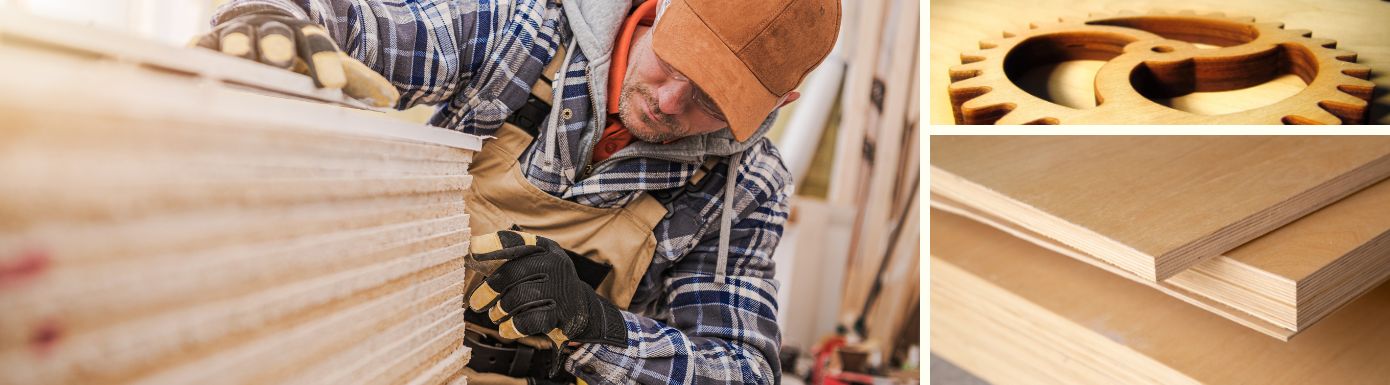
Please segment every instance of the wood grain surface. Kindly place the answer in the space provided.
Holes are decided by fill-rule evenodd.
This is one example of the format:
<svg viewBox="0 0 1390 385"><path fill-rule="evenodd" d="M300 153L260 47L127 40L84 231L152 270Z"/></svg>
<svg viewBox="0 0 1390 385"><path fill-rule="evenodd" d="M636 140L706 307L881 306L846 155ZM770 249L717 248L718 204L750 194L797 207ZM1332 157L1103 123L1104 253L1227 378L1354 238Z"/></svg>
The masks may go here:
<svg viewBox="0 0 1390 385"><path fill-rule="evenodd" d="M932 351L993 383L1119 383L1380 384L1390 377L1390 352L1383 348L1390 343L1390 286L1379 287L1289 343L1270 339L1148 288L1046 250L980 224L944 213L931 213L932 270Z"/></svg>
<svg viewBox="0 0 1390 385"><path fill-rule="evenodd" d="M931 123L936 124L953 124L954 120L947 91L949 67L960 64L960 53L978 50L980 40L999 38L1004 30L1024 30L1029 23L1054 21L1062 17L1083 17L1092 12L1116 13L1123 10L1143 12L1151 10L1214 12L1254 17L1258 21L1284 22L1287 29L1309 29L1314 37L1337 40L1337 48L1357 52L1359 62L1371 68L1371 81L1378 85L1370 107L1369 123L1390 124L1390 54L1390 24L1383 22L1390 13L1390 2L1366 0L1331 1L1297 0L1232 0L1217 2L1190 0L1155 1L1081 0L945 0L930 2L930 32L931 46L930 85ZM1300 92L1305 87L1296 77L1284 76L1261 85L1234 91L1190 94L1181 97L1156 99L1155 102L1188 111L1212 115L1234 112L1272 104ZM1029 78L1033 88L1048 92L1063 105L1082 106L1094 103L1094 71L1099 65L1068 62L1057 71L1041 69Z"/></svg>
<svg viewBox="0 0 1390 385"><path fill-rule="evenodd" d="M1048 249L1156 288L1172 296L1279 339L1287 340L1384 281L1390 273L1390 203L1390 182L1383 181L1221 255L1202 262L1163 281L1152 284L1085 253L999 218L939 196L932 196L932 208L972 219Z"/></svg>
<svg viewBox="0 0 1390 385"><path fill-rule="evenodd" d="M931 140L932 192L989 212L1101 258L1150 281L1165 279L1206 259L1232 249L1390 175L1390 137L1003 137L937 136Z"/></svg>

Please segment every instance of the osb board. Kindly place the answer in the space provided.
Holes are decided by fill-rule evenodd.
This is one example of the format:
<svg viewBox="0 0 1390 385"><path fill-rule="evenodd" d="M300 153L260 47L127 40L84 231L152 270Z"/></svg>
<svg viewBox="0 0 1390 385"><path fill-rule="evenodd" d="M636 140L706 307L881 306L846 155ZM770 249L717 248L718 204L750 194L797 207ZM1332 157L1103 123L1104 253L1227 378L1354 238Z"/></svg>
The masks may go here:
<svg viewBox="0 0 1390 385"><path fill-rule="evenodd" d="M1177 137L1027 137L938 136L931 139L932 191L1006 219L1072 246L1151 281L1165 279L1206 259L1233 248L1390 175L1390 137Z"/></svg>
<svg viewBox="0 0 1390 385"><path fill-rule="evenodd" d="M1390 15L1390 2L1377 1L1255 0L1231 0L1216 2L1196 0L1147 0L1135 1L1101 0L939 0L930 2L930 87L932 124L954 124L947 87L950 82L947 69L960 63L960 53L979 49L979 40L1000 37L1003 31L1023 29L1031 22L1054 21L1060 17L1084 17L1090 12L1116 13L1121 10L1142 11L1157 9L1173 11L1187 9L1203 12L1218 12L1255 17L1259 21L1276 21L1285 23L1288 29L1311 29L1313 37L1335 39L1339 48L1358 52L1358 63L1371 66L1371 80L1377 84L1378 92L1372 103L1369 122L1390 124L1390 74L1390 27L1383 22L1385 15ZM1254 92L1200 95L1174 104L1192 103L1196 111L1205 108L1214 112L1242 109L1274 102L1276 97L1298 93L1302 83L1296 79L1280 79L1261 86ZM1086 63L1062 70L1053 73L1055 77L1071 79L1057 82L1059 87L1072 87L1084 92L1092 83L1085 75ZM1252 105L1248 99L1269 99Z"/></svg>
<svg viewBox="0 0 1390 385"><path fill-rule="evenodd" d="M1390 352L1384 349L1390 341L1390 285L1376 289L1289 343L1270 339L1150 289L1038 247L978 223L959 218L944 220L934 212L931 219L932 291L932 351L996 384L1034 383L1048 379L1058 383L1175 383L1199 381L1204 383L1301 384L1313 383L1378 384L1390 377Z"/></svg>

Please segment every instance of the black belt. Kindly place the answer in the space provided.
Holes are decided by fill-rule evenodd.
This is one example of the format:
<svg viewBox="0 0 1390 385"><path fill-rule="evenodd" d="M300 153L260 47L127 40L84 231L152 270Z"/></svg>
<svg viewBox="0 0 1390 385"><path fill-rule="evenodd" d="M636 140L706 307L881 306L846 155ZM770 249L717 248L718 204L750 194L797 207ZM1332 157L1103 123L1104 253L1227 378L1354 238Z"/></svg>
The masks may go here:
<svg viewBox="0 0 1390 385"><path fill-rule="evenodd" d="M472 356L467 366L477 372L496 373L514 377L532 379L531 383L541 384L550 383L575 383L575 378L563 370L557 370L554 378L548 375L557 357L552 351L536 349L530 346L518 343L506 343L477 332L470 332L465 334L465 346L472 349Z"/></svg>

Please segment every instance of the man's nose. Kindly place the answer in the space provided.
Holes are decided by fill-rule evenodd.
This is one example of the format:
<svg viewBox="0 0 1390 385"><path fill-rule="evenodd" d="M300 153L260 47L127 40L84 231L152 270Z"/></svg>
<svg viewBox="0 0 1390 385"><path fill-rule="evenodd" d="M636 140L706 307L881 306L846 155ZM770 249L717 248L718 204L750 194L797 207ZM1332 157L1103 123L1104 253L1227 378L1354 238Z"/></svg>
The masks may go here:
<svg viewBox="0 0 1390 385"><path fill-rule="evenodd" d="M658 106L663 114L672 115L678 115L682 113L686 107L693 89L689 82L676 80L672 79L664 84L659 88L658 102Z"/></svg>

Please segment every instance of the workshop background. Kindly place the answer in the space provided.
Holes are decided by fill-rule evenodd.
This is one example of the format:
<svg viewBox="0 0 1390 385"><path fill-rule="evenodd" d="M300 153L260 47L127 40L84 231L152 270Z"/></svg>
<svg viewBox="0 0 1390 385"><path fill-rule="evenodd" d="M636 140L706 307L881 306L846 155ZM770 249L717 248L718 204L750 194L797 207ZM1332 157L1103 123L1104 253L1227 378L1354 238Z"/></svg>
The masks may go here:
<svg viewBox="0 0 1390 385"><path fill-rule="evenodd" d="M921 238L919 91L920 0L863 1L844 0L840 39L832 54L801 84L802 99L782 109L770 138L775 142L796 181L792 212L775 256L779 289L779 321L782 326L784 383L918 383L922 357L920 307ZM207 29L212 10L223 1L159 0L0 0L0 8L84 25L180 47ZM424 122L432 111L428 106L388 114L411 122Z"/></svg>

